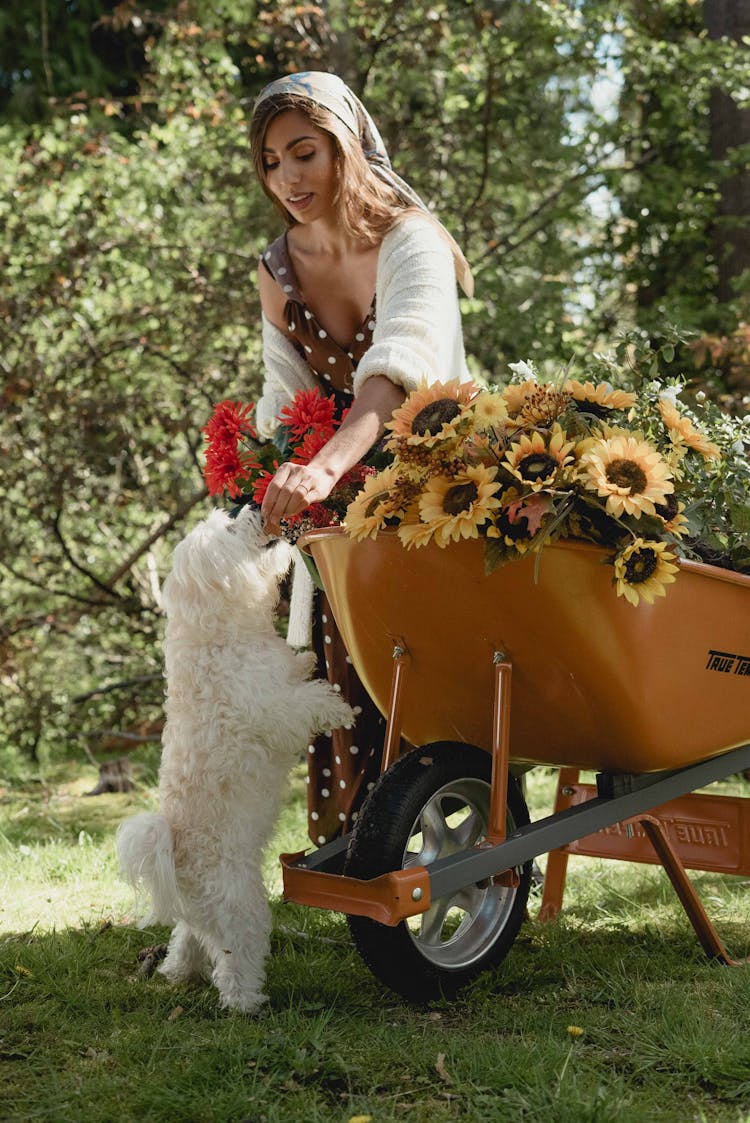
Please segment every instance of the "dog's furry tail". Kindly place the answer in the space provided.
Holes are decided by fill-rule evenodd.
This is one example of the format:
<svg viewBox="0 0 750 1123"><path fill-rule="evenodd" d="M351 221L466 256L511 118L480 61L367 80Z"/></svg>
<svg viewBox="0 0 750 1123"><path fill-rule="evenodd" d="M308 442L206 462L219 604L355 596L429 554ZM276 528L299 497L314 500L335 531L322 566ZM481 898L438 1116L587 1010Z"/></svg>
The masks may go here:
<svg viewBox="0 0 750 1123"><path fill-rule="evenodd" d="M151 910L139 923L139 928L156 923L172 924L178 919L179 899L173 852L173 839L169 824L163 815L154 813L141 813L124 821L117 830L116 846L122 877L140 893L145 888L151 896Z"/></svg>

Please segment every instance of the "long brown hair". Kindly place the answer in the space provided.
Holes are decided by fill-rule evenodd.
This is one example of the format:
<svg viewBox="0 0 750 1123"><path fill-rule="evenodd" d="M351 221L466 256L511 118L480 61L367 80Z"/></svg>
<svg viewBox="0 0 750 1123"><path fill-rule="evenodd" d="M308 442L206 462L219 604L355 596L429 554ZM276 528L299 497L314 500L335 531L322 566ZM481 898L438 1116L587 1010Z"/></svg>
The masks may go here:
<svg viewBox="0 0 750 1123"><path fill-rule="evenodd" d="M417 210L400 200L393 189L378 178L369 166L357 137L328 109L298 94L286 93L262 100L253 115L250 131L251 149L256 175L263 190L283 217L287 227L297 224L297 220L268 188L263 156L263 144L268 126L275 117L288 110L297 110L303 113L311 123L329 136L333 144L336 170L336 189L334 201L343 230L349 236L373 245L378 244L384 236L405 214Z"/></svg>

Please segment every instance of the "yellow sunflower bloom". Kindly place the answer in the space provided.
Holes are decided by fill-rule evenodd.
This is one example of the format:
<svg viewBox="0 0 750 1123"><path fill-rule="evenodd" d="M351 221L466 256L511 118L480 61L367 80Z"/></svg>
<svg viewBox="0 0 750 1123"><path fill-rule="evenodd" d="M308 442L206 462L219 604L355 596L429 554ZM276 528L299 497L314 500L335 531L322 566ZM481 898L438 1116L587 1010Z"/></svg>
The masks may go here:
<svg viewBox="0 0 750 1123"><path fill-rule="evenodd" d="M424 384L410 394L401 406L393 412L391 420L386 423L386 429L391 430L391 436L385 447L396 448L400 439L410 445L418 445L431 448L443 441L455 440L458 425L467 414L467 407L478 388L471 382L460 383L455 380L447 383Z"/></svg>
<svg viewBox="0 0 750 1123"><path fill-rule="evenodd" d="M394 490L399 482L399 471L395 465L391 465L376 474L367 478L363 487L347 508L344 524L347 533L356 540L363 540L369 537L375 537L379 531L385 527L389 519L399 517L400 513L394 494Z"/></svg>
<svg viewBox="0 0 750 1123"><path fill-rule="evenodd" d="M664 530L678 538L682 538L688 527L688 521L684 514L685 504L677 500L676 496L672 493L666 497L664 504L655 503L655 514L664 521Z"/></svg>
<svg viewBox="0 0 750 1123"><path fill-rule="evenodd" d="M637 397L635 393L615 389L607 382L596 384L589 381L582 383L576 380L568 380L563 388L572 398L575 403L588 407L588 411L600 416L600 411L616 409L628 409L636 404Z"/></svg>
<svg viewBox="0 0 750 1123"><path fill-rule="evenodd" d="M504 400L509 414L513 416L517 415L523 407L527 397L539 388L539 383L534 379L529 379L521 383L508 385L503 389L502 394Z"/></svg>
<svg viewBox="0 0 750 1123"><path fill-rule="evenodd" d="M674 582L678 567L674 564L675 556L667 550L666 543L646 540L639 538L623 549L616 557L614 564L617 596L623 596L632 604L637 606L641 598L651 605L657 596L666 596L665 585Z"/></svg>
<svg viewBox="0 0 750 1123"><path fill-rule="evenodd" d="M489 390L481 392L472 402L474 421L476 428L481 431L486 431L502 423L508 417L508 410L502 394Z"/></svg>
<svg viewBox="0 0 750 1123"><path fill-rule="evenodd" d="M566 435L558 423L554 423L548 438L536 431L529 435L524 433L517 443L512 444L506 455L504 462L515 477L535 491L551 485L564 467L572 461L573 441L566 441Z"/></svg>
<svg viewBox="0 0 750 1123"><path fill-rule="evenodd" d="M491 516L492 511L500 506L500 501L495 495L499 486L495 480L497 468L475 465L450 477L444 476L435 477L430 480L419 502L421 521L433 529L435 539L441 547L452 541L478 537L478 527L486 522Z"/></svg>
<svg viewBox="0 0 750 1123"><path fill-rule="evenodd" d="M584 486L606 498L606 511L616 517L626 514L639 518L643 513L655 514L655 503L664 503L667 495L673 492L672 473L668 464L653 445L637 436L618 435L596 441L592 448L583 456L580 466Z"/></svg>
<svg viewBox="0 0 750 1123"><path fill-rule="evenodd" d="M696 429L690 419L679 411L668 397L660 397L658 405L663 422L675 444L682 444L698 452L706 459L720 458L720 448Z"/></svg>
<svg viewBox="0 0 750 1123"><path fill-rule="evenodd" d="M427 524L421 522L416 522L402 523L397 529L397 534L402 544L406 548L418 548L427 544L432 540L435 532L435 527L431 524Z"/></svg>

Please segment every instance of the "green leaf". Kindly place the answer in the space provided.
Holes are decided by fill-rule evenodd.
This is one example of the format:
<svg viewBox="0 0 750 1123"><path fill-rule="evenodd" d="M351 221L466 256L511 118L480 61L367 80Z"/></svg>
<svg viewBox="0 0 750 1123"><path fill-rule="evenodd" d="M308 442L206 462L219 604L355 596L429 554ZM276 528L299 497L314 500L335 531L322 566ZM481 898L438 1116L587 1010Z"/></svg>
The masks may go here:
<svg viewBox="0 0 750 1123"><path fill-rule="evenodd" d="M728 507L729 516L733 527L741 534L750 534L750 504L734 504L730 503Z"/></svg>
<svg viewBox="0 0 750 1123"><path fill-rule="evenodd" d="M513 549L508 547L503 540L494 538L486 538L484 544L484 554L485 574L489 575L499 568L518 558L518 553Z"/></svg>

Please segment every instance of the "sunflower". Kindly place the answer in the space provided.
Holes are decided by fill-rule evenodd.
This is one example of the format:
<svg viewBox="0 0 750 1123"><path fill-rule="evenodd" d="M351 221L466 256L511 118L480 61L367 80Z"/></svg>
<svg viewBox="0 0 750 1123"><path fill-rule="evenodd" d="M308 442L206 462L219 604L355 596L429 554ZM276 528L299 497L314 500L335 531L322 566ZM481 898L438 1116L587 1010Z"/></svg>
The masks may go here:
<svg viewBox="0 0 750 1123"><path fill-rule="evenodd" d="M572 459L571 451L575 442L565 440L566 435L558 423L554 423L548 438L535 431L531 435L523 434L519 442L512 444L506 455L505 463L515 477L536 492L552 484L558 474Z"/></svg>
<svg viewBox="0 0 750 1123"><path fill-rule="evenodd" d="M674 490L670 467L655 447L639 436L616 435L598 440L582 458L580 465L585 487L606 497L606 511L616 517L626 514L639 518L643 513L654 514L656 503L664 503L666 496Z"/></svg>
<svg viewBox="0 0 750 1123"><path fill-rule="evenodd" d="M418 548L427 544L432 540L435 532L435 527L431 524L426 524L420 521L403 522L397 529L397 534L403 546L408 549L413 547Z"/></svg>
<svg viewBox="0 0 750 1123"><path fill-rule="evenodd" d="M482 432L489 430L502 423L508 417L508 410L502 394L490 390L486 390L481 392L472 402L474 421L476 428Z"/></svg>
<svg viewBox="0 0 750 1123"><path fill-rule="evenodd" d="M521 383L511 384L503 389L502 394L508 413L512 416L517 415L523 407L527 397L539 388L539 385L535 379L528 379Z"/></svg>
<svg viewBox="0 0 750 1123"><path fill-rule="evenodd" d="M688 528L688 520L684 514L685 504L678 500L674 493L670 493L663 504L655 503L655 513L664 523L664 530L676 537L681 538Z"/></svg>
<svg viewBox="0 0 750 1123"><path fill-rule="evenodd" d="M666 592L665 585L674 582L678 567L672 563L676 560L674 555L668 551L665 542L649 541L638 538L616 555L614 563L617 596L624 596L632 605L638 605L640 598L651 604L657 596L664 596Z"/></svg>
<svg viewBox="0 0 750 1123"><path fill-rule="evenodd" d="M344 523L347 533L356 540L363 540L369 537L375 537L379 531L388 525L389 520L398 518L402 512L398 508L394 493L398 480L398 468L394 465L390 465L378 473L367 478L362 489L347 508Z"/></svg>
<svg viewBox="0 0 750 1123"><path fill-rule="evenodd" d="M452 476L440 476L430 479L419 501L419 510L422 522L432 527L436 541L441 547L463 538L477 538L478 527L490 519L492 511L500 506L500 501L495 495L499 486L495 480L497 468L477 465L468 467Z"/></svg>
<svg viewBox="0 0 750 1123"><path fill-rule="evenodd" d="M429 449L442 442L456 439L459 424L467 414L467 407L477 388L472 382L460 383L456 380L446 383L422 384L417 390L413 391L401 406L393 412L391 420L386 423L386 428L391 430L392 435L386 444L387 448L397 448L399 439L409 445L419 445Z"/></svg>
<svg viewBox="0 0 750 1123"><path fill-rule="evenodd" d="M593 414L598 417L606 415L606 411L616 409L626 409L636 405L637 397L635 393L615 389L607 382L596 384L588 381L584 383L574 380L568 380L563 388L571 397L575 405L585 412Z"/></svg>
<svg viewBox="0 0 750 1123"><path fill-rule="evenodd" d="M673 442L677 445L681 444L700 453L706 459L712 459L719 458L721 454L719 447L696 429L688 417L680 413L669 397L661 396L658 403L662 419Z"/></svg>

